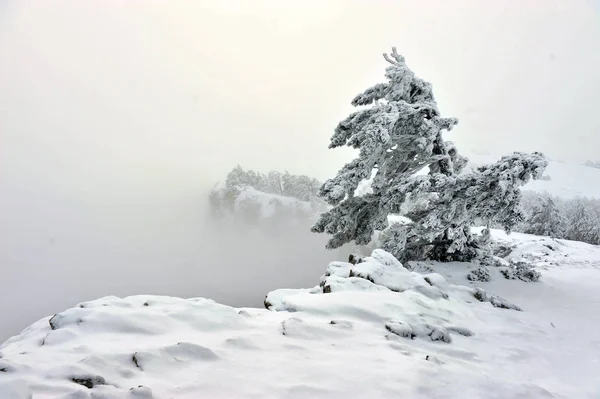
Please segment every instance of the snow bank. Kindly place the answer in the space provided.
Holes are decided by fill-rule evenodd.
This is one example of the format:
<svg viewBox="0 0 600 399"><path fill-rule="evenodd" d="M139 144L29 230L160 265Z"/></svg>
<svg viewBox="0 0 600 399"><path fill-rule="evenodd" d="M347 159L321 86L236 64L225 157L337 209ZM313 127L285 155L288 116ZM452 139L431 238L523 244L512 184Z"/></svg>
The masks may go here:
<svg viewBox="0 0 600 399"><path fill-rule="evenodd" d="M492 237L495 242L505 245L509 251L503 259L513 263L524 262L540 269L548 269L556 267L600 269L600 246L579 242L526 234L520 233L514 233L508 234L499 230L492 230Z"/></svg>
<svg viewBox="0 0 600 399"><path fill-rule="evenodd" d="M438 273L421 274L409 271L387 253L377 250L361 263L332 262L316 287L309 289L290 289L271 291L264 300L269 309L236 309L201 298L184 299L160 296L107 297L85 303L38 321L0 346L0 398L127 399L182 399L243 397L248 398L396 398L438 398L591 397L596 392L597 360L600 353L595 327L600 323L600 306L588 303L596 296L593 281L587 286L562 286L561 291L546 288L545 283L530 284L536 295L509 290L521 283L510 280L487 283L484 288L457 284L448 265L436 265ZM498 294L517 297L524 311L518 311ZM573 310L587 303L585 320L575 319ZM540 300L553 303L550 316L539 306Z"/></svg>
<svg viewBox="0 0 600 399"><path fill-rule="evenodd" d="M475 301L488 302L495 307L514 310L522 310L498 295L488 295L483 289L449 284L442 275L435 273L425 275L409 271L390 254L378 248L361 263L332 262L320 280L320 286L309 290L276 290L268 294L265 300L265 305L269 310L296 312L342 317L351 321L365 321L381 323L388 331L404 337L427 337L432 340L440 340L447 343L453 342L450 331L463 330L460 324L471 316L471 304ZM449 322L453 329L448 330Z"/></svg>

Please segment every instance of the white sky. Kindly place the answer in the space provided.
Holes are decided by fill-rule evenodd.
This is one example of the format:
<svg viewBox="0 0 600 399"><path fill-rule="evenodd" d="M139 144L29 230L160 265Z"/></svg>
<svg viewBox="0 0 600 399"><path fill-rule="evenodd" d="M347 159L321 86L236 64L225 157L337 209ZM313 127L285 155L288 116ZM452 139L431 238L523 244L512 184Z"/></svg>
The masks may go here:
<svg viewBox="0 0 600 399"><path fill-rule="evenodd" d="M600 130L600 119L595 117L600 89L600 8L587 1L317 1L189 1L123 0L84 1L4 0L0 31L0 130L10 161L20 162L42 152L52 167L110 171L141 167L153 174L175 168L189 174L220 175L234 163L264 169L283 168L327 178L349 157L349 152L327 150L328 139L337 122L351 110L349 103L354 94L381 80L385 63L380 55L394 44L420 76L432 82L443 114L461 119L452 137L463 148L500 152L540 150L555 158L571 160L599 159L597 140Z"/></svg>

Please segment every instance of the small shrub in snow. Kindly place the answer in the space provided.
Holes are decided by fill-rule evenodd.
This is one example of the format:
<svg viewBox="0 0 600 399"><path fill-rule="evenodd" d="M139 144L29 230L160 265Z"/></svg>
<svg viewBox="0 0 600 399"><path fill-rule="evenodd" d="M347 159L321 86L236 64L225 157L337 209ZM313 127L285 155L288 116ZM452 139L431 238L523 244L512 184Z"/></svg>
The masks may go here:
<svg viewBox="0 0 600 399"><path fill-rule="evenodd" d="M483 266L492 267L501 267L509 265L509 262L502 258L494 255L488 255L490 256L485 256L480 260L480 264Z"/></svg>
<svg viewBox="0 0 600 399"><path fill-rule="evenodd" d="M489 271L487 267L484 266L477 269L473 270L466 275L467 279L471 281L485 282L489 282L491 280L491 276Z"/></svg>
<svg viewBox="0 0 600 399"><path fill-rule="evenodd" d="M392 333L401 337L413 339L420 336L424 337L428 336L432 341L441 341L447 343L451 343L452 339L449 332L446 328L439 326L427 324L411 325L408 323L401 321L394 320L386 323L385 328Z"/></svg>
<svg viewBox="0 0 600 399"><path fill-rule="evenodd" d="M469 329L464 327L454 326L449 326L445 328L450 332L454 332L467 337L472 336L475 334Z"/></svg>
<svg viewBox="0 0 600 399"><path fill-rule="evenodd" d="M518 279L527 282L533 282L538 281L541 276L541 273L531 267L531 266L524 262L517 262L512 264L508 267L502 268L500 271L503 276L507 279L513 280Z"/></svg>
<svg viewBox="0 0 600 399"><path fill-rule="evenodd" d="M363 259L357 255L353 254L350 254L349 257L348 262L354 265L355 265L358 263L362 263L363 261Z"/></svg>
<svg viewBox="0 0 600 399"><path fill-rule="evenodd" d="M433 273L434 271L434 266L432 262L428 261L408 261L405 265L406 268L410 271L412 271L417 272L422 274L425 273Z"/></svg>
<svg viewBox="0 0 600 399"><path fill-rule="evenodd" d="M514 271L511 267L500 268L500 273L507 279L516 279Z"/></svg>
<svg viewBox="0 0 600 399"><path fill-rule="evenodd" d="M509 302L505 299L504 298L497 295L492 295L489 300L489 301L494 307L513 310L521 311L522 310L520 307Z"/></svg>
<svg viewBox="0 0 600 399"><path fill-rule="evenodd" d="M512 250L513 252L514 247L513 245L509 245L500 241L492 241L491 243L491 247L493 255L499 258L504 258L511 254Z"/></svg>
<svg viewBox="0 0 600 399"><path fill-rule="evenodd" d="M267 298L269 297L266 296L263 303L265 308L269 310L270 310L270 309L273 305L269 302Z"/></svg>
<svg viewBox="0 0 600 399"><path fill-rule="evenodd" d="M425 337L429 337L433 341L441 341L447 343L451 343L452 339L448 330L443 327L437 325L425 324L419 324L417 325L413 325L413 333L417 336Z"/></svg>
<svg viewBox="0 0 600 399"><path fill-rule="evenodd" d="M475 288L472 293L477 300L481 302L490 302L494 307L514 310L521 311L520 307L509 302L505 299L497 295L493 295L489 296L487 295L486 291L480 288Z"/></svg>
<svg viewBox="0 0 600 399"><path fill-rule="evenodd" d="M83 386L89 389L91 389L99 385L106 385L106 382L104 378L100 376L77 376L71 378L71 381L75 383Z"/></svg>
<svg viewBox="0 0 600 399"><path fill-rule="evenodd" d="M479 288L475 288L473 295L477 300L481 302L485 302L487 299L487 294L484 289Z"/></svg>
<svg viewBox="0 0 600 399"><path fill-rule="evenodd" d="M425 274L424 278L427 283L432 286L439 287L444 287L448 284L445 278L441 275L437 273L431 273L426 275Z"/></svg>
<svg viewBox="0 0 600 399"><path fill-rule="evenodd" d="M520 280L528 282L533 282L538 281L541 276L541 273L534 269L530 266L523 262L519 262L515 264L515 273Z"/></svg>
<svg viewBox="0 0 600 399"><path fill-rule="evenodd" d="M385 326L386 329L396 335L403 337L412 339L417 335L413 333L413 330L410 324L400 321L389 321Z"/></svg>
<svg viewBox="0 0 600 399"><path fill-rule="evenodd" d="M432 326L429 335L432 341L441 341L447 343L451 343L452 339L448 330L442 327L438 326Z"/></svg>

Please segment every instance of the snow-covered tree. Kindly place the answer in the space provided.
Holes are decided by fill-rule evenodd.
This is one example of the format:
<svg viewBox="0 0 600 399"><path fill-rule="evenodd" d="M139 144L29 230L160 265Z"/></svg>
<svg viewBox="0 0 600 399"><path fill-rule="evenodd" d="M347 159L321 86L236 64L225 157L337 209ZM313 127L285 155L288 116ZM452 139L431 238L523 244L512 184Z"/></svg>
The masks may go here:
<svg viewBox="0 0 600 399"><path fill-rule="evenodd" d="M319 195L334 208L323 214L312 230L333 235L326 247L335 248L354 240L358 245L368 245L374 231L386 229L388 214L399 213L407 193L401 188L411 182L411 176L428 166L431 174L440 174L450 176L458 172L465 165L465 159L458 155L453 145L443 140L442 132L451 129L458 121L454 118L445 118L441 116L434 98L431 84L416 76L406 65L404 59L394 48L390 55L383 55L390 64L385 73L388 82L377 84L352 99L352 105L363 108L355 112L339 123L331 139L330 148L348 146L359 150L358 157L343 167L334 178L326 181L319 191ZM370 178L374 174L370 192L360 196L353 195L362 181Z"/></svg>
<svg viewBox="0 0 600 399"><path fill-rule="evenodd" d="M562 212L557 205L554 199L550 196L545 196L547 197L540 198L538 204L534 207L530 216L526 222L525 233L539 235L547 236L555 238L561 238L564 236L566 224L566 220Z"/></svg>
<svg viewBox="0 0 600 399"><path fill-rule="evenodd" d="M414 222L403 226L394 226L396 237L404 232L407 237L400 241L405 243L403 248L387 240L382 247L403 260L428 258L445 261L468 261L485 254L488 240L485 235L482 239L471 235L470 227L477 221L482 221L488 226L493 225L500 226L509 232L525 218L520 206L521 194L520 187L531 179L541 176L547 163L544 157L538 153L529 154L514 153L491 165L483 166L469 173L448 176L441 174L414 177L411 184L405 185L402 189L407 191L411 197L417 197L419 206L415 206L404 214Z"/></svg>
<svg viewBox="0 0 600 399"><path fill-rule="evenodd" d="M413 222L408 224L395 224L383 233L384 248L400 258L430 258L448 260L454 255L460 259L467 257L477 242L468 229L477 217L489 223L497 222L509 230L524 217L519 207L520 195L519 187L530 179L540 177L547 163L543 155L515 153L505 157L495 164L481 167L471 173L459 174L467 162L465 157L460 156L452 143L444 140L442 135L457 123L457 119L441 117L430 84L417 77L406 65L403 58L393 49L391 54L383 56L390 63L385 74L388 82L377 84L355 97L351 104L363 107L339 123L331 139L330 148L348 146L359 150L358 156L342 168L335 177L325 182L318 193L334 208L322 214L311 231L333 235L326 247L337 248L352 241L359 245L367 245L376 230L386 230L388 214L401 214L408 203L412 207L404 214ZM357 196L357 188L361 182L372 177L371 189ZM417 174L427 167L428 174Z"/></svg>
<svg viewBox="0 0 600 399"><path fill-rule="evenodd" d="M600 169L600 161L596 161L596 162L589 160L585 162L584 165L590 167Z"/></svg>
<svg viewBox="0 0 600 399"><path fill-rule="evenodd" d="M303 201L309 201L316 196L322 183L316 179L305 175L294 175L286 172L281 176L282 186L283 188L282 195L293 197Z"/></svg>
<svg viewBox="0 0 600 399"><path fill-rule="evenodd" d="M580 241L595 244L600 244L600 219L592 204L592 202L583 198L577 198L569 204L567 213L568 223L568 228L566 232L566 238L570 240Z"/></svg>
<svg viewBox="0 0 600 399"><path fill-rule="evenodd" d="M283 184L282 177L281 173L275 170L271 170L267 175L268 187L268 192L275 194L283 195Z"/></svg>
<svg viewBox="0 0 600 399"><path fill-rule="evenodd" d="M267 230L274 226L300 222L312 223L319 212L323 210L324 202L316 196L321 183L316 179L302 175L294 175L287 172L271 171L266 174L250 170L244 170L239 164L229 172L224 184L218 184L209 195L209 209L212 215L219 219L226 217L251 225L260 225Z"/></svg>
<svg viewBox="0 0 600 399"><path fill-rule="evenodd" d="M542 235L548 235L555 238L575 240L592 244L600 244L600 200L584 198L562 199L555 197L550 197L548 193L541 195L537 193L527 193L524 197L523 206L526 216L525 222L518 226L514 231Z"/></svg>
<svg viewBox="0 0 600 399"><path fill-rule="evenodd" d="M264 174L251 170L244 170L241 166L237 165L228 174L226 178L224 188L231 191L235 192L245 187L251 187L261 192L291 197L304 201L308 201L312 198L317 196L318 191L321 184L317 179L303 175L296 175L286 172L282 173L278 171L272 170L268 174Z"/></svg>

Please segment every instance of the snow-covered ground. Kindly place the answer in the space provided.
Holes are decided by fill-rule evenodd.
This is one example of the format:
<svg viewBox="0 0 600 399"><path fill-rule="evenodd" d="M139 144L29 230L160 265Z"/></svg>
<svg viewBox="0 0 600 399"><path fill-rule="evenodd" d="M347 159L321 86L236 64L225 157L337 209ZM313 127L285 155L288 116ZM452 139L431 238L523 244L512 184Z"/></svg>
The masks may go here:
<svg viewBox="0 0 600 399"><path fill-rule="evenodd" d="M266 304L272 310L248 308L236 309L203 298L187 299L157 296L109 297L87 302L37 322L0 347L0 399L41 398L97 399L108 398L399 398L600 398L600 247L519 234L508 236L494 231L496 237L512 247L508 259L526 259L538 266L544 274L539 282L531 283L504 279L496 269L492 269L492 281L472 283L464 278L474 265L456 263L423 265L420 273L408 271L383 251L377 251L363 263L332 262L317 287L303 290L277 290L267 295ZM522 310L504 309L512 304Z"/></svg>

